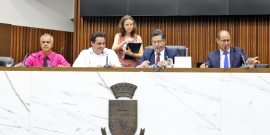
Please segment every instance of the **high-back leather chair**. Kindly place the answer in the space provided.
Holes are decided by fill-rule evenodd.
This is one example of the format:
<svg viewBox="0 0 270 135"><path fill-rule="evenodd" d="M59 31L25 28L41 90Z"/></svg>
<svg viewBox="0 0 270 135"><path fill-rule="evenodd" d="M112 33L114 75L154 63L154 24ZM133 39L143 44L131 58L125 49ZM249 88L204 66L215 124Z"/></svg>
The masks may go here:
<svg viewBox="0 0 270 135"><path fill-rule="evenodd" d="M188 48L185 47L187 46L176 46L166 45L165 47L173 49L177 49L178 51L179 56L188 56ZM145 50L149 49L153 49L153 46L152 45L148 45L145 49Z"/></svg>
<svg viewBox="0 0 270 135"><path fill-rule="evenodd" d="M259 64L255 66L257 67L255 68L269 68L269 64Z"/></svg>
<svg viewBox="0 0 270 135"><path fill-rule="evenodd" d="M13 57L8 57L0 56L0 66L6 66L5 63L7 58L11 58Z"/></svg>

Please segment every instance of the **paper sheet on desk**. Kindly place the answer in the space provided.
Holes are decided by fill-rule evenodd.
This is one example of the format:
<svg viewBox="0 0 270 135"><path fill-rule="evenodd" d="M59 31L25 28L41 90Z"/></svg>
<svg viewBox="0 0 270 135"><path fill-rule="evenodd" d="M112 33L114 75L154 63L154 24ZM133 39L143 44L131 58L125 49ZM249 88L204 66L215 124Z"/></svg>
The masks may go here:
<svg viewBox="0 0 270 135"><path fill-rule="evenodd" d="M190 56L186 57L177 56L176 58L175 56L175 68L192 68L192 60Z"/></svg>
<svg viewBox="0 0 270 135"><path fill-rule="evenodd" d="M131 42L128 41L127 43L123 45L123 50L127 48L127 44ZM124 59L125 58L125 54L123 54L122 58ZM132 42L135 43L143 43L141 42Z"/></svg>

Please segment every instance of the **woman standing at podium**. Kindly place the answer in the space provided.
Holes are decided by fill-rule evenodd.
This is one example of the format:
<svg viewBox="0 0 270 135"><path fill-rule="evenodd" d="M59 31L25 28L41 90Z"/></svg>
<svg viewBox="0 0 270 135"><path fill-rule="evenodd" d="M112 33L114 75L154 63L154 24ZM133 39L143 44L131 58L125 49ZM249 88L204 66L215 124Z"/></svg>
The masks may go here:
<svg viewBox="0 0 270 135"><path fill-rule="evenodd" d="M136 34L135 33L137 28L136 24L134 20L131 16L127 15L123 17L122 17L119 23L118 27L120 31L120 33L118 33L115 35L114 42L112 47L113 48L111 49L118 53L117 54L120 62L122 65L122 67L134 67L138 64L137 63L135 60L135 58L141 58L143 54L143 46L142 44L138 53L134 53L129 49L125 47L128 41L129 42L133 43L134 42L142 42L142 40L140 36ZM124 54L125 55L128 55L134 57L133 59L123 59Z"/></svg>

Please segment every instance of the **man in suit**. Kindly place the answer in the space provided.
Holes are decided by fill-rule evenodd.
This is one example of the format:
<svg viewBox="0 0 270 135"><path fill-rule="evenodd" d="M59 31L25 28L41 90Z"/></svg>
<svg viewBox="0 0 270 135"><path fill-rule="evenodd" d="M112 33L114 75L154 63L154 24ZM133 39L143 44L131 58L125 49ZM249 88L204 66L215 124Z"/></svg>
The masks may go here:
<svg viewBox="0 0 270 135"><path fill-rule="evenodd" d="M179 50L174 49L170 49L165 47L166 40L165 38L165 34L162 30L158 29L155 29L151 34L151 40L153 48L154 49L148 49L144 51L143 55L140 60L136 66L137 67L148 67L155 64L157 60L157 65L159 66L163 66L167 67L167 59L169 58L173 58L173 60L175 56L179 56L178 51Z"/></svg>
<svg viewBox="0 0 270 135"><path fill-rule="evenodd" d="M201 65L200 68L237 68L239 67L247 61L249 57L244 53L242 48L236 47L232 47L230 46L231 40L230 33L226 30L221 30L218 34L216 39L218 46L219 44L219 49L215 51L208 53L208 56L206 62ZM255 66L261 62L258 61L258 57L256 57L252 59L254 62L254 66ZM242 54L245 60L246 61L243 61L242 56L239 54L241 53Z"/></svg>

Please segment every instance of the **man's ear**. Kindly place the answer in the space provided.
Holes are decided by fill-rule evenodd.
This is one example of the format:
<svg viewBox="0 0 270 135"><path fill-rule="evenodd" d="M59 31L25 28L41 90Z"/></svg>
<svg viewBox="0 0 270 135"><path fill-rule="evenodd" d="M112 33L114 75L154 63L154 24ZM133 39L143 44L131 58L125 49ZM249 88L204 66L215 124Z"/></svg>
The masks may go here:
<svg viewBox="0 0 270 135"><path fill-rule="evenodd" d="M219 39L217 37L216 40L217 44L219 41Z"/></svg>

